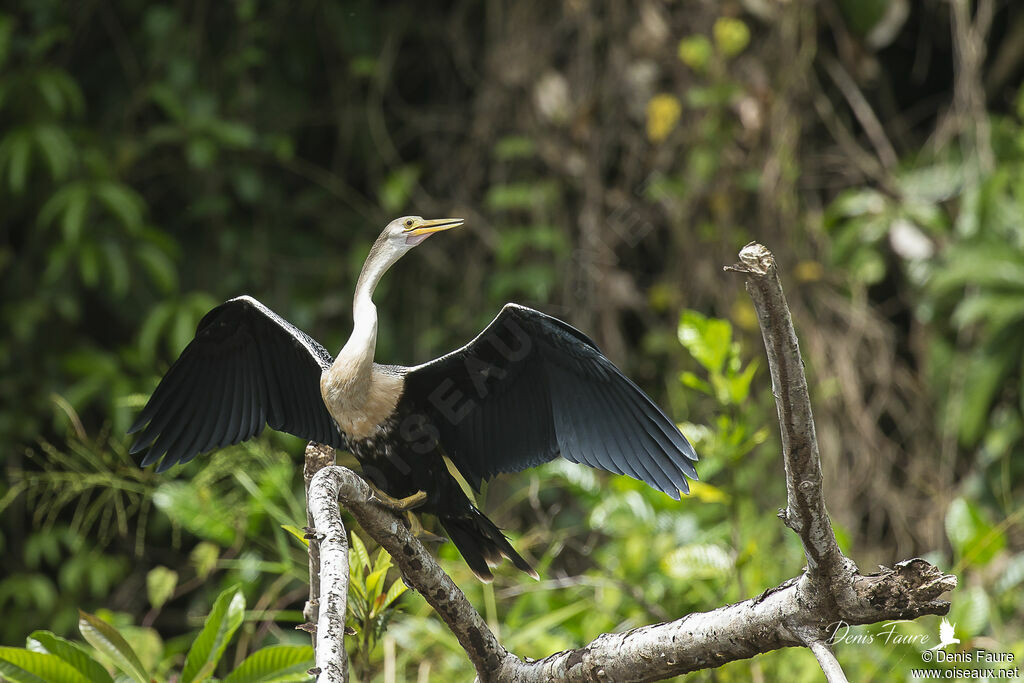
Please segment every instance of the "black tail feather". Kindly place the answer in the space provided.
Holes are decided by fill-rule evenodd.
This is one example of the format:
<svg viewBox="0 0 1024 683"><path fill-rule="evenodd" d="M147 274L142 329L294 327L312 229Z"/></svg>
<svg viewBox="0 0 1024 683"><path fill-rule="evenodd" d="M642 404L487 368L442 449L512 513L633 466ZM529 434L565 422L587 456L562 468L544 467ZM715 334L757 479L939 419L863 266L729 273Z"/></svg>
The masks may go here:
<svg viewBox="0 0 1024 683"><path fill-rule="evenodd" d="M540 578L537 573L516 551L493 522L475 507L470 507L466 512L455 516L440 516L439 520L473 572L481 581L490 582L493 578L490 568L501 563L502 557L507 558L519 569L536 579Z"/></svg>

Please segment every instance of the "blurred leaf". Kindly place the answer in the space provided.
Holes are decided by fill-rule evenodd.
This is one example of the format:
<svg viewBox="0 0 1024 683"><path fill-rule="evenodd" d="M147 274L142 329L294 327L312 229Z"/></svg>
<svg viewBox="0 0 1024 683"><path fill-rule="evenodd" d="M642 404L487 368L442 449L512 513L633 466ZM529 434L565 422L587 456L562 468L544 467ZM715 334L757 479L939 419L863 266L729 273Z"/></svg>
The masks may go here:
<svg viewBox="0 0 1024 683"><path fill-rule="evenodd" d="M181 683L188 683L205 680L212 675L228 643L244 619L245 599L238 585L227 589L220 594L214 604L202 630L189 650L181 676Z"/></svg>
<svg viewBox="0 0 1024 683"><path fill-rule="evenodd" d="M979 586L973 586L963 591L958 591L952 600L953 604L950 612L949 619L955 626L955 632L961 638L976 636L982 633L989 621L991 610L991 602L985 590Z"/></svg>
<svg viewBox="0 0 1024 683"><path fill-rule="evenodd" d="M222 502L211 498L209 491L201 490L197 491L194 486L181 482L172 481L161 484L153 494L153 503L172 519L197 535L215 542L222 546L231 546L235 539L236 533L233 523L234 518L230 510L225 510Z"/></svg>
<svg viewBox="0 0 1024 683"><path fill-rule="evenodd" d="M160 608L173 594L178 582L178 573L164 566L157 566L149 571L146 576L147 594L150 604L155 608Z"/></svg>
<svg viewBox="0 0 1024 683"><path fill-rule="evenodd" d="M303 646L277 645L263 648L251 654L236 669L223 679L221 683L283 683L287 681L306 681L310 678L306 671L315 665L312 647Z"/></svg>
<svg viewBox="0 0 1024 683"><path fill-rule="evenodd" d="M37 125L33 133L36 146L49 169L52 180L62 180L68 175L75 158L75 147L65 131L56 125L48 124Z"/></svg>
<svg viewBox="0 0 1024 683"><path fill-rule="evenodd" d="M1024 583L1024 553L1018 553L1012 557L995 584L994 590L998 593L1004 593L1013 590Z"/></svg>
<svg viewBox="0 0 1024 683"><path fill-rule="evenodd" d="M148 675L135 652L113 626L93 615L79 611L79 630L86 641L102 654L106 656L119 670L126 674L137 683L147 683L149 679Z"/></svg>
<svg viewBox="0 0 1024 683"><path fill-rule="evenodd" d="M1006 546L1005 534L985 520L975 505L961 496L952 501L947 511L945 522L946 532L951 544L962 561L974 566L986 566L996 554Z"/></svg>
<svg viewBox="0 0 1024 683"><path fill-rule="evenodd" d="M533 619L508 636L509 649L517 649L520 643L529 641L549 632L559 625L592 608L588 601L580 600L556 609Z"/></svg>
<svg viewBox="0 0 1024 683"><path fill-rule="evenodd" d="M711 544L692 544L677 548L663 558L661 564L662 570L673 579L684 580L723 578L731 574L735 563L730 553L720 546Z"/></svg>
<svg viewBox="0 0 1024 683"><path fill-rule="evenodd" d="M141 226L142 219L145 203L137 193L127 186L117 182L105 181L95 184L94 193L99 203L107 208L109 212L115 216L123 227L130 230L134 230Z"/></svg>
<svg viewBox="0 0 1024 683"><path fill-rule="evenodd" d="M741 372L731 376L727 380L728 395L729 399L728 403L732 405L741 405L748 398L750 391L750 385L758 366L757 361L751 361L745 369Z"/></svg>
<svg viewBox="0 0 1024 683"><path fill-rule="evenodd" d="M197 575L201 578L206 578L213 570L216 566L219 556L219 548L212 543L204 541L197 544L190 553L190 559L196 570Z"/></svg>
<svg viewBox="0 0 1024 683"><path fill-rule="evenodd" d="M713 394L712 386L698 377L693 373L689 371L683 371L680 376L680 380L683 385L687 387L704 393L709 395Z"/></svg>
<svg viewBox="0 0 1024 683"><path fill-rule="evenodd" d="M101 252L104 258L105 272L107 273L111 294L116 298L121 298L127 294L130 282L130 276L128 262L120 245L116 242L106 241L101 246Z"/></svg>
<svg viewBox="0 0 1024 683"><path fill-rule="evenodd" d="M1013 363L1019 361L1019 348L1005 347L996 351L985 348L976 349L971 355L964 383L962 395L956 398L960 401L960 416L959 435L961 443L967 446L973 446L981 439L988 424L988 418L993 401L1003 385L1003 380Z"/></svg>
<svg viewBox="0 0 1024 683"><path fill-rule="evenodd" d="M906 197L929 202L939 202L947 200L960 193L964 182L964 165L960 163L940 163L929 166L915 167L900 173L897 179L898 187Z"/></svg>
<svg viewBox="0 0 1024 683"><path fill-rule="evenodd" d="M136 247L135 256L143 266L152 281L162 293L167 294L172 292L177 288L178 278L176 267L170 258L159 248L150 244L143 244Z"/></svg>

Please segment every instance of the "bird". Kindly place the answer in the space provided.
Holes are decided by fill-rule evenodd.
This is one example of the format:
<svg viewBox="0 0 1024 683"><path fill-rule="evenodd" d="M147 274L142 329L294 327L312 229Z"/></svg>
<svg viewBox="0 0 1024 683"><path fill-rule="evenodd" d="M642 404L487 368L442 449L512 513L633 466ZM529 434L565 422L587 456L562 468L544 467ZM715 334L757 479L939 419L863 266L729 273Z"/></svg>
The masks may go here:
<svg viewBox="0 0 1024 683"><path fill-rule="evenodd" d="M950 645L958 644L962 641L955 637L955 624L951 624L945 616L941 621L939 628L939 643L927 650L932 651L944 648Z"/></svg>
<svg viewBox="0 0 1024 683"><path fill-rule="evenodd" d="M208 452L259 436L265 426L352 453L360 463L362 476L391 507L434 515L475 575L484 582L494 579L491 570L505 559L537 579L537 574L499 529L471 500L446 465L446 457L475 491L495 475L520 471L558 458L638 479L678 500L697 479L695 450L673 421L583 333L559 319L519 304L507 303L489 325L467 345L412 368L375 362L378 317L372 294L384 273L404 255L433 235L464 225L462 219L406 216L391 221L375 241L358 277L353 299L353 331L335 359L321 344L249 295L237 296L212 309L198 323L195 336L165 373L128 432L137 436L129 451L160 473Z"/></svg>

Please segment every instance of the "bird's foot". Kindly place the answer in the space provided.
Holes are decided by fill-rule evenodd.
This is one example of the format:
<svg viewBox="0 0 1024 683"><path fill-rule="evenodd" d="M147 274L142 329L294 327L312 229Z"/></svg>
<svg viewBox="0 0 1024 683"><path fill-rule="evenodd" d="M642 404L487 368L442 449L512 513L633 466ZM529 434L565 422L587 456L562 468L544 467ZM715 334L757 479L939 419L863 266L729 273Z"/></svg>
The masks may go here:
<svg viewBox="0 0 1024 683"><path fill-rule="evenodd" d="M410 512L407 513L408 525L411 534L423 542L444 542L447 540L443 537L435 534L426 530L417 516Z"/></svg>
<svg viewBox="0 0 1024 683"><path fill-rule="evenodd" d="M409 496L402 498L395 498L385 493L371 483L367 482L371 489L374 498L382 505L396 511L402 512L414 509L424 503L428 497L425 491L419 491Z"/></svg>

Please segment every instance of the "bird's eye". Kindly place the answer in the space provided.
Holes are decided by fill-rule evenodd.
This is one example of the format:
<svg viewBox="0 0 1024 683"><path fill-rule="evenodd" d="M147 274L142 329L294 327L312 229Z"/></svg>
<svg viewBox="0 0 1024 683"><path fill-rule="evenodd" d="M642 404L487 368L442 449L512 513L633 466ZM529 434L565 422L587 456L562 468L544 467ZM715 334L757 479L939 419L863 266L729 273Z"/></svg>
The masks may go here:
<svg viewBox="0 0 1024 683"><path fill-rule="evenodd" d="M411 219L407 219L405 222L405 226L408 227L412 227L413 223L413 222Z"/></svg>

